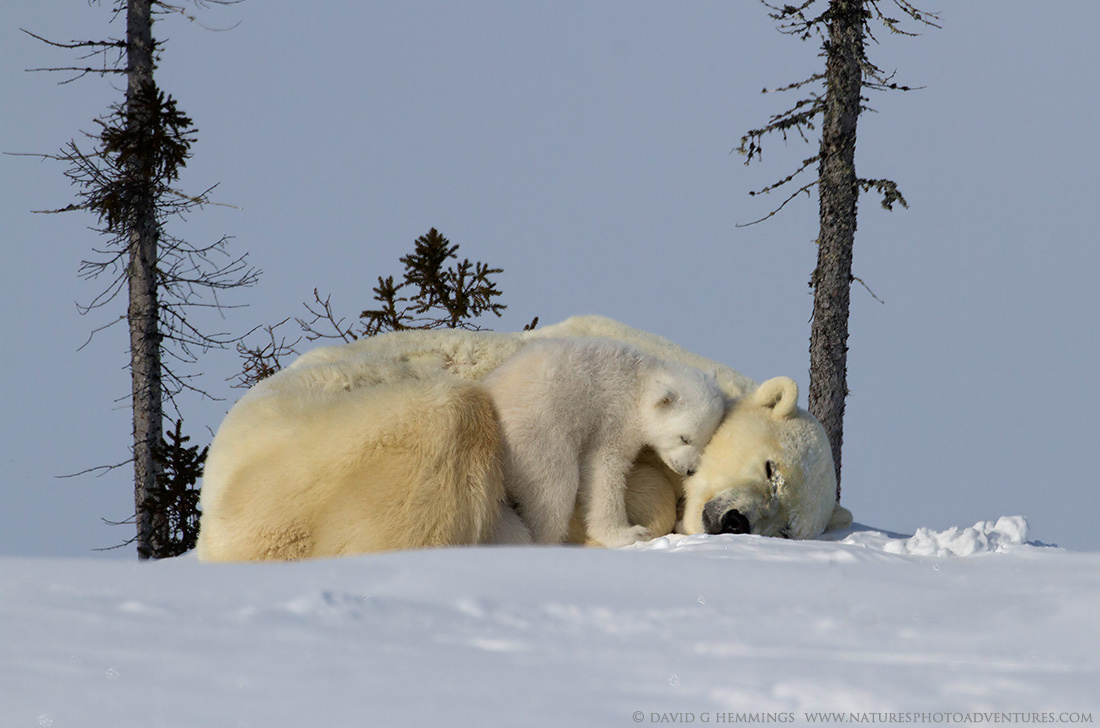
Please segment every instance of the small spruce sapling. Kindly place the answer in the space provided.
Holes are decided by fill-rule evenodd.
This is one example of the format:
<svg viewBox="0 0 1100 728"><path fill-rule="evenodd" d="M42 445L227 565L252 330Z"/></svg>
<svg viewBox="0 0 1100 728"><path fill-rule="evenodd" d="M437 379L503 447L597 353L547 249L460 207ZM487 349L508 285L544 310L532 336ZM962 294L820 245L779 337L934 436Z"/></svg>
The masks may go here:
<svg viewBox="0 0 1100 728"><path fill-rule="evenodd" d="M153 447L153 456L161 467L157 475L158 485L158 499L164 499L155 505L168 519L168 537L162 556L171 557L181 555L194 548L198 537L200 516L199 501L200 492L196 485L203 474L208 447L188 446L190 438L182 434L182 420L176 420L174 427Z"/></svg>
<svg viewBox="0 0 1100 728"><path fill-rule="evenodd" d="M475 321L485 313L500 317L506 306L498 301L501 293L493 277L504 270L457 256L459 245L452 242L432 227L427 234L416 238L413 252L399 258L405 270L399 282L392 276L380 277L373 290L376 307L362 311L358 323L350 323L333 311L330 295L323 298L314 288L314 302L303 304L312 317L295 319L307 340L334 339L349 342L387 332L414 329L442 329L484 330ZM277 324L262 328L268 339L257 346L238 343L237 348L244 362L242 372L235 377L237 387L247 388L281 370L282 359L295 353L301 337L291 342L275 333L289 318ZM538 325L537 316L523 330L532 330Z"/></svg>

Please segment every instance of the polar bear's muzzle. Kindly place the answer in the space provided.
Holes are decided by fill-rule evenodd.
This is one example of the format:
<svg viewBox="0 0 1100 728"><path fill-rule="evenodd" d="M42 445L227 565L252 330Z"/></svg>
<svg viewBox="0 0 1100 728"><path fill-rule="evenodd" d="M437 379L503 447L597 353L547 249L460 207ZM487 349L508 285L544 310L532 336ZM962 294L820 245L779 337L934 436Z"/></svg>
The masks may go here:
<svg viewBox="0 0 1100 728"><path fill-rule="evenodd" d="M762 483L757 487L743 487L727 489L711 497L704 505L701 516L702 531L709 534L753 534L767 536L783 535L787 529L784 516L775 497L770 495L770 488Z"/></svg>
<svg viewBox="0 0 1100 728"><path fill-rule="evenodd" d="M714 499L707 503L703 511L702 520L704 531L708 534L714 535L719 534L746 534L751 532L751 526L747 517L735 508L729 507L718 499Z"/></svg>

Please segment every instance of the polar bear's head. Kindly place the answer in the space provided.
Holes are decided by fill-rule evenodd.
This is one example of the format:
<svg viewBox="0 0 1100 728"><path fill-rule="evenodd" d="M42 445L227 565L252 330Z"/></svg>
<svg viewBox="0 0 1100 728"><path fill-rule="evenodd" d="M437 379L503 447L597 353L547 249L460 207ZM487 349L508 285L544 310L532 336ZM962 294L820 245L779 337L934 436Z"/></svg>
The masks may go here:
<svg viewBox="0 0 1100 728"><path fill-rule="evenodd" d="M824 531L834 512L836 481L831 451L824 429L815 418L797 407L798 385L788 377L776 377L735 401L715 434L705 449L696 473L684 481L684 512L682 530L688 534L748 533L796 538L814 538Z"/></svg>
<svg viewBox="0 0 1100 728"><path fill-rule="evenodd" d="M642 425L646 442L669 468L682 476L691 476L698 468L703 450L722 421L725 410L725 398L718 385L714 372L703 372L690 367L661 362L651 378L641 404Z"/></svg>

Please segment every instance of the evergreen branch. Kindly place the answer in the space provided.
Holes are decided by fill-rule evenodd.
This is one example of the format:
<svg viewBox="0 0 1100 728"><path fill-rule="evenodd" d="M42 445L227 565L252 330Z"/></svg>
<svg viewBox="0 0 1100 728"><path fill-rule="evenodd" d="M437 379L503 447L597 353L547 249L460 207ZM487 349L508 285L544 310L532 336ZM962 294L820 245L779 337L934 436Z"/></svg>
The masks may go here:
<svg viewBox="0 0 1100 728"><path fill-rule="evenodd" d="M818 0L805 0L800 6L785 5L781 8L771 4L765 0L761 0L762 4L772 11L769 15L778 25L778 29L782 34L799 36L801 40L806 40L815 34L823 37L823 28L828 22L831 16L830 7L826 3L826 10L814 17L809 17L805 11L815 4Z"/></svg>
<svg viewBox="0 0 1100 728"><path fill-rule="evenodd" d="M501 292L492 278L504 270L466 258L448 267L447 262L457 258L458 247L432 227L427 234L416 239L413 252L399 258L405 270L399 282L392 276L380 277L372 290L377 307L361 311L359 328L351 326L333 312L330 295L323 300L314 288L313 302L304 304L312 319L295 319L308 339L338 339L348 342L386 332L413 329L452 329L481 330L474 320L487 312L500 317L507 306L497 301ZM249 386L281 369L280 356L291 353L298 340L290 344L275 339L274 330L284 322L266 328L267 341L255 346L237 345L237 351L246 360L236 386ZM533 329L539 320L536 316L524 329ZM320 330L318 325L322 322L335 333Z"/></svg>
<svg viewBox="0 0 1100 728"><path fill-rule="evenodd" d="M823 72L818 74L815 74L804 80L792 83L785 86L772 89L765 88L761 90L761 94L778 93L797 89L814 82L824 80L826 75Z"/></svg>
<svg viewBox="0 0 1100 728"><path fill-rule="evenodd" d="M905 0L892 0L895 6L912 19L927 26L939 29L943 27L937 23L940 19L938 13L925 12L920 10ZM880 0L867 0L868 5L872 7L875 15L883 25L895 34L911 37L918 37L919 33L904 30L900 26L901 20L887 16L879 6Z"/></svg>
<svg viewBox="0 0 1100 728"><path fill-rule="evenodd" d="M881 205L884 209L892 211L894 202L900 203L904 208L908 208L908 204L898 188L896 182L886 179L858 179L857 183L863 192L875 191L882 195Z"/></svg>
<svg viewBox="0 0 1100 728"><path fill-rule="evenodd" d="M864 81L863 87L878 91L900 91L905 92L919 90L924 90L927 86L906 86L895 83L882 83L874 81ZM862 107L861 110L874 111L868 107Z"/></svg>
<svg viewBox="0 0 1100 728"><path fill-rule="evenodd" d="M825 104L823 98L814 95L810 98L800 100L791 108L781 114L773 115L765 127L751 130L742 137L740 146L735 150L746 158L745 165L752 162L754 158L758 160L762 158L763 147L761 141L767 134L780 133L784 142L788 141L788 134L793 130L797 132L804 142L809 142L805 130L815 130L814 118L823 113ZM809 109L799 111L808 105Z"/></svg>
<svg viewBox="0 0 1100 728"><path fill-rule="evenodd" d="M747 131L735 151L746 157L745 164L761 160L763 153L763 137L778 132L786 143L791 133L796 133L809 144L808 131L814 131L817 116L824 113L826 100L823 96L813 94L793 105L790 109L772 116L764 127ZM782 33L799 36L804 40L815 34L821 35L827 47L824 31L833 19L834 5L828 1L824 10L816 14L811 11L817 0L806 0L796 5L780 5L761 0ZM922 89L895 82L896 71L887 75L862 53L858 59L864 79L862 85L876 91L910 91ZM882 207L892 211L894 203L909 207L894 182L887 180L861 180L857 181L864 192L874 190L882 194ZM889 17L880 6L882 0L866 0L867 7L858 12L862 12L864 33L874 39L868 19L876 18L892 32L915 35L900 28L897 19ZM910 19L938 29L939 14L921 12L907 0L891 0ZM821 158L819 154L806 160L790 175L761 189L749 192L750 197L771 192L786 185ZM773 89L764 88L763 94L800 89L825 79L826 73L817 73L803 80ZM814 183L799 188L764 218L736 226L741 227L757 224L771 218L799 194L808 193ZM861 95L859 113L874 111Z"/></svg>
<svg viewBox="0 0 1100 728"><path fill-rule="evenodd" d="M892 80L896 76L897 70L886 76L884 76L879 68L866 61L863 65L864 80L862 86L876 90L889 91L893 90L906 92L916 90L921 90L925 88L924 86L912 87L899 84Z"/></svg>
<svg viewBox="0 0 1100 728"><path fill-rule="evenodd" d="M88 210L88 204L82 204L72 203L65 207L49 210L32 210L32 214L57 214L65 212L73 211Z"/></svg>

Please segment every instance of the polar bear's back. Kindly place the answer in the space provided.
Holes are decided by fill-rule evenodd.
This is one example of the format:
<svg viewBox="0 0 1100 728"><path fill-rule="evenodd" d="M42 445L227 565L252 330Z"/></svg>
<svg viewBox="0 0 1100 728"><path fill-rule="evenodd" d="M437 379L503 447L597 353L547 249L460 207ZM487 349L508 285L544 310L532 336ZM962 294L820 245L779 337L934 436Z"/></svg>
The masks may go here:
<svg viewBox="0 0 1100 728"><path fill-rule="evenodd" d="M652 367L654 360L629 346L608 340L592 338L564 338L532 342L502 363L483 380L504 424L521 422L549 433L567 429L579 436L588 434L602 423L614 423L625 430L637 426L637 413L644 376Z"/></svg>
<svg viewBox="0 0 1100 728"><path fill-rule="evenodd" d="M727 397L736 398L754 390L758 384L748 377L726 365L691 352L663 337L630 326L606 317L597 315L577 315L556 323L527 333L532 340L568 337L596 337L607 338L626 343L638 350L662 360L686 365L699 370L716 372L719 385Z"/></svg>
<svg viewBox="0 0 1100 728"><path fill-rule="evenodd" d="M757 388L755 382L728 366L686 350L667 339L599 315L583 315L530 331L504 332L449 330L412 330L389 333L335 346L320 347L302 355L289 367L276 375L273 385L284 389L313 388L343 390L375 385L386 380L425 379L447 374L479 382L512 354L531 343L545 340L582 337L613 339L662 360L684 364L705 371L715 370L719 383L727 397L736 398Z"/></svg>
<svg viewBox="0 0 1100 728"><path fill-rule="evenodd" d="M410 380L337 392L310 390L295 392L258 386L238 402L223 422L208 455L202 495L203 516L198 545L199 558L208 561L292 559L396 549L486 542L494 529L504 494L499 459L499 431L491 401L480 386L460 378L438 378L426 382Z"/></svg>

